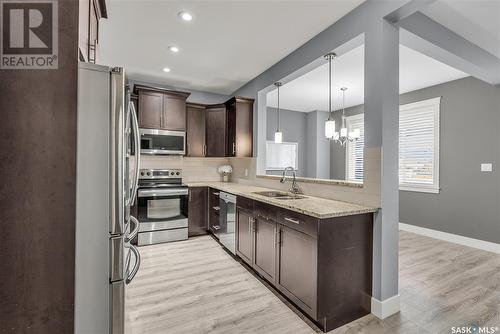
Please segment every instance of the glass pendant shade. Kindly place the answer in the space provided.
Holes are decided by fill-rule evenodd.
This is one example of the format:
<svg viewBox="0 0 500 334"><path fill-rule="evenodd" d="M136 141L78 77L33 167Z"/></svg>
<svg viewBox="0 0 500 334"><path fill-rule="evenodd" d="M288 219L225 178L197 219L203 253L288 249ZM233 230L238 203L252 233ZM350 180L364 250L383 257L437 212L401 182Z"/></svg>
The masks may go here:
<svg viewBox="0 0 500 334"><path fill-rule="evenodd" d="M327 120L325 123L325 137L328 138L333 138L335 133L335 121L333 120Z"/></svg>
<svg viewBox="0 0 500 334"><path fill-rule="evenodd" d="M274 141L276 143L282 143L282 135L283 135L281 131L277 131L275 132Z"/></svg>
<svg viewBox="0 0 500 334"><path fill-rule="evenodd" d="M346 127L344 127L340 129L340 136L343 137L347 137L347 132L348 132Z"/></svg>

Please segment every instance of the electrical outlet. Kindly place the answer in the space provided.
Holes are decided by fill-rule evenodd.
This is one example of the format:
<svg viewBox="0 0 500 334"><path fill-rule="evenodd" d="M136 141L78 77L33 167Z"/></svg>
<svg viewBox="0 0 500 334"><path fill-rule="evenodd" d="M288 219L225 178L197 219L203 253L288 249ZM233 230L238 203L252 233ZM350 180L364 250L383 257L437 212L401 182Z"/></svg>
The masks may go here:
<svg viewBox="0 0 500 334"><path fill-rule="evenodd" d="M492 167L492 163L481 163L481 171L484 172L492 172L493 168Z"/></svg>
<svg viewBox="0 0 500 334"><path fill-rule="evenodd" d="M245 177L248 177L248 169L245 169Z"/></svg>

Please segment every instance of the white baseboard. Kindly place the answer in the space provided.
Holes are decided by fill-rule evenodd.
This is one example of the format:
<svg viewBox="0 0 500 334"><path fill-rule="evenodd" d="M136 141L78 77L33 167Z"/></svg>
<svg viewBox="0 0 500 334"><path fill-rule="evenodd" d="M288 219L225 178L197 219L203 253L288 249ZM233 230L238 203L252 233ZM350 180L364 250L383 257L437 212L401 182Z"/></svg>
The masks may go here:
<svg viewBox="0 0 500 334"><path fill-rule="evenodd" d="M383 301L380 301L373 297L371 299L371 313L380 319L384 319L390 316L399 312L400 310L400 294L394 296Z"/></svg>
<svg viewBox="0 0 500 334"><path fill-rule="evenodd" d="M500 254L500 244L481 240L448 233L435 230L407 224L399 223L399 229L401 230L410 232L441 240L450 242L491 252L498 254Z"/></svg>

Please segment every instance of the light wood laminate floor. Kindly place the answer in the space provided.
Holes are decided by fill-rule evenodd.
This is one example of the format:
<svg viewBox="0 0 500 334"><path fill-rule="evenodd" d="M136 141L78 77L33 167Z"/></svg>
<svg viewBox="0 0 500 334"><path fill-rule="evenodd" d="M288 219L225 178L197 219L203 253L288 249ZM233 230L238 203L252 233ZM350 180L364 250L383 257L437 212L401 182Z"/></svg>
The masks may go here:
<svg viewBox="0 0 500 334"><path fill-rule="evenodd" d="M306 334L321 332L298 312L287 306L287 302L272 292L258 279L230 256L209 235L180 242L141 247L142 266L137 276L127 289L126 310L126 334L175 333L253 333L257 334L280 333ZM475 323L481 326L500 326L500 255L490 253L405 232L400 232L400 280L401 312L384 320L369 315L330 332L335 334L352 333L451 333L451 326L464 326Z"/></svg>

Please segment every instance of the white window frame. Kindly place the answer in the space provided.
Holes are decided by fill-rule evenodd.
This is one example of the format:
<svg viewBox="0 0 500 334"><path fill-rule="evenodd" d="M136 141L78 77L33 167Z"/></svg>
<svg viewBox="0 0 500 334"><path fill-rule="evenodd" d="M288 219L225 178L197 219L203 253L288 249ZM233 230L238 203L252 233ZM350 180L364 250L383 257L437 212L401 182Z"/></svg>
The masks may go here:
<svg viewBox="0 0 500 334"><path fill-rule="evenodd" d="M285 168L275 167L268 167L267 154L268 146L270 143L273 144L280 145L271 140L267 140L266 143L266 161L265 170L268 171L281 171ZM295 146L295 152L296 150L295 159L295 171L299 171L299 166L298 161L299 161L298 157L299 151L298 143L296 142L282 142L282 144L292 145Z"/></svg>
<svg viewBox="0 0 500 334"><path fill-rule="evenodd" d="M348 142L346 143L345 154L345 179L349 182L357 183L361 183L361 185L364 181L364 164L365 166L364 157L364 145L363 148L363 180L359 181L360 180L350 180L349 177L349 146L355 144L352 142ZM356 121L363 120L363 128L364 126L364 113L360 113L362 114L358 114L346 117L346 126L348 130L349 132L350 130L351 122Z"/></svg>
<svg viewBox="0 0 500 334"><path fill-rule="evenodd" d="M440 145L440 105L441 97L438 97L407 104L400 105L400 114L403 112L410 112L425 108L432 108L434 115L434 150L433 173L433 185L425 185L407 182L408 183L400 182L399 185L399 190L406 191L432 193L436 194L440 192L439 174L440 168L439 169Z"/></svg>

